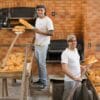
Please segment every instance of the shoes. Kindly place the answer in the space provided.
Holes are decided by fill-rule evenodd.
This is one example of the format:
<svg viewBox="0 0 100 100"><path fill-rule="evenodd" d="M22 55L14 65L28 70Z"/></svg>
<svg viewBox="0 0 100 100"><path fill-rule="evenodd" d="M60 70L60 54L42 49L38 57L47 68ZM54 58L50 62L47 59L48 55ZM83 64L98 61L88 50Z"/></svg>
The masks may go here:
<svg viewBox="0 0 100 100"><path fill-rule="evenodd" d="M48 86L43 83L39 80L35 82L33 82L31 83L31 87L33 87L35 89L42 90L46 90Z"/></svg>
<svg viewBox="0 0 100 100"><path fill-rule="evenodd" d="M30 82L32 87L34 87L36 85L42 84L40 80L39 80L35 82L32 81Z"/></svg>
<svg viewBox="0 0 100 100"><path fill-rule="evenodd" d="M40 89L43 91L48 90L48 86L46 85L42 88Z"/></svg>
<svg viewBox="0 0 100 100"><path fill-rule="evenodd" d="M43 84L38 84L40 85L36 85L35 88L39 90L46 90L48 86Z"/></svg>
<svg viewBox="0 0 100 100"><path fill-rule="evenodd" d="M43 83L39 80L33 83L34 85L37 84L41 84Z"/></svg>

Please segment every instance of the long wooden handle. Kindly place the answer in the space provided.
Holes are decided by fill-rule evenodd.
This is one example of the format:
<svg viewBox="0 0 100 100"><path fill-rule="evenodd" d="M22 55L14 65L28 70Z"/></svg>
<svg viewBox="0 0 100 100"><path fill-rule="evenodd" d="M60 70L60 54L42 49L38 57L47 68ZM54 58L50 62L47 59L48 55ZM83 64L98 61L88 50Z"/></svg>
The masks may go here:
<svg viewBox="0 0 100 100"><path fill-rule="evenodd" d="M16 34L16 36L11 44L5 57L1 66L2 67L4 67L5 66L10 53L11 52L14 45L20 34Z"/></svg>
<svg viewBox="0 0 100 100"><path fill-rule="evenodd" d="M23 19L19 19L19 22L24 25L27 29L34 29L34 27L29 23L25 20Z"/></svg>

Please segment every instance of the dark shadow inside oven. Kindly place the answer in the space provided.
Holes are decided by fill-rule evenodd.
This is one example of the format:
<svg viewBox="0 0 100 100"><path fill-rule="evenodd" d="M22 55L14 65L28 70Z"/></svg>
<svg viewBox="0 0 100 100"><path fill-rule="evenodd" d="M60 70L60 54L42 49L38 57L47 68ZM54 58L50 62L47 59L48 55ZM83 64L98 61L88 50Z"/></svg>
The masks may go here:
<svg viewBox="0 0 100 100"><path fill-rule="evenodd" d="M51 42L48 49L47 58L47 63L60 63L61 59L61 54L64 49L68 46L67 43L67 41L63 39L61 40L51 40ZM77 46L80 57L80 61L82 61L84 57L84 44L82 39L78 39L77 42L78 43Z"/></svg>

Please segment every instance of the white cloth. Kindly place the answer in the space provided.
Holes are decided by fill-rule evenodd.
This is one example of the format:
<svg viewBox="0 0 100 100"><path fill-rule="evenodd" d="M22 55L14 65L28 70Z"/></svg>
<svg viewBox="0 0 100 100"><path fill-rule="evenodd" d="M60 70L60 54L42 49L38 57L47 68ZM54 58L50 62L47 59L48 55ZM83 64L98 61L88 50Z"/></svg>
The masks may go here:
<svg viewBox="0 0 100 100"><path fill-rule="evenodd" d="M49 17L45 16L44 18L38 18L36 19L36 23L35 27L44 32L47 32L49 30L54 30L53 22L52 21ZM48 36L36 33L35 44L36 45L41 45L41 46L50 44L50 36Z"/></svg>
<svg viewBox="0 0 100 100"><path fill-rule="evenodd" d="M69 49L65 49L62 53L61 58L61 63L64 63L68 65L69 70L72 74L73 76L78 77L81 75L80 64L80 57L76 48L75 47L75 51L74 49L73 51ZM71 78L66 75L65 76L64 80L67 81L73 81Z"/></svg>

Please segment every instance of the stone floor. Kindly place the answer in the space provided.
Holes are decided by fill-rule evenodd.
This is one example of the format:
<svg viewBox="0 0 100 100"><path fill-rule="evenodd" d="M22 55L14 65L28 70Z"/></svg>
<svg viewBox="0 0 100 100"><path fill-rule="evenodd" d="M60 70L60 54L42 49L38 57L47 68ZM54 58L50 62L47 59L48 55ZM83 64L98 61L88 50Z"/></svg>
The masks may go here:
<svg viewBox="0 0 100 100"><path fill-rule="evenodd" d="M13 84L12 86L12 80L10 79L8 79L8 93L9 91L8 95L10 95L8 97L20 98L21 93L20 89L21 91L21 80L17 80L17 84ZM27 97L27 100L51 100L51 96L49 94L48 96L47 90L39 91L41 90L35 90L35 92L32 91L34 89L32 88L31 87L31 95ZM2 97L2 81L0 78L0 97ZM1 99L0 98L0 100L1 100Z"/></svg>
<svg viewBox="0 0 100 100"><path fill-rule="evenodd" d="M12 85L12 80L10 78L8 81L8 93L9 97L20 97L20 94L21 82L20 80L17 80L17 84L13 86ZM0 78L0 98L2 95L2 80Z"/></svg>
<svg viewBox="0 0 100 100"><path fill-rule="evenodd" d="M54 100L52 96L53 95L48 92L50 91L41 91L35 90L35 92L32 91L34 89L32 88L31 87L31 96L29 96L28 95L27 100ZM10 78L8 81L8 85L9 97L13 97L20 98L20 97L21 92L20 94L21 90L20 92L21 86L21 81L19 80L17 80L17 84L13 86L12 85L12 81ZM0 98L2 95L1 90L2 92L1 88L2 90L2 85L1 84L2 82L0 78Z"/></svg>

